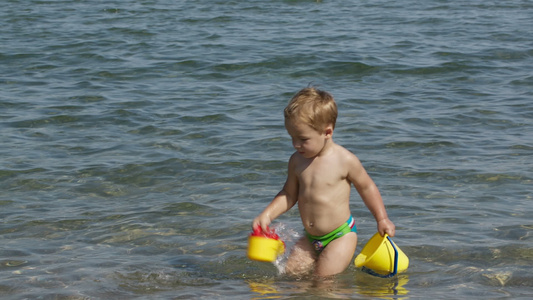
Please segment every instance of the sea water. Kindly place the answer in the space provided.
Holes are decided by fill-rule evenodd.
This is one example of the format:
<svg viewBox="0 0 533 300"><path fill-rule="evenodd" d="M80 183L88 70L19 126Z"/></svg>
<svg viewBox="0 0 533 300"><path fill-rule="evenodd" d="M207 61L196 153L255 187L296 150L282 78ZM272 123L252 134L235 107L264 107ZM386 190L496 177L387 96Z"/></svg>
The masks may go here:
<svg viewBox="0 0 533 300"><path fill-rule="evenodd" d="M0 13L0 297L4 299L132 299L369 298L459 299L531 298L533 294L532 184L533 180L533 2L526 0L490 1L317 1L307 0L239 1L205 0L189 1L159 0L83 1L5 0ZM283 126L282 110L294 92L311 84L331 92L339 104L339 117L333 139L356 154L381 190L390 217L397 227L395 242L411 260L408 271L391 279L375 278L351 266L322 287L309 280L286 277L273 264L248 261L245 253L252 220L282 187L292 146ZM359 232L358 252L376 230L376 222L353 189L351 207ZM285 226L280 234L303 233L296 208L273 222Z"/></svg>

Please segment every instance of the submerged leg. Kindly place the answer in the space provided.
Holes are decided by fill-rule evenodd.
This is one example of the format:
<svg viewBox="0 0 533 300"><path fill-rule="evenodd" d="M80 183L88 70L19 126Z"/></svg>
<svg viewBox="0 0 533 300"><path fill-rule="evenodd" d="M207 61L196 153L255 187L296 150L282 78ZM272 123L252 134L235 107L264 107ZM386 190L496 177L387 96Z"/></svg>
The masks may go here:
<svg viewBox="0 0 533 300"><path fill-rule="evenodd" d="M285 273L295 276L299 276L304 275L312 270L315 265L316 260L317 256L308 239L304 236L298 240L291 251L285 269Z"/></svg>
<svg viewBox="0 0 533 300"><path fill-rule="evenodd" d="M357 234L350 232L341 237L331 241L319 256L317 261L314 275L317 276L322 277L334 275L343 272L348 267L352 260L354 255L357 243Z"/></svg>

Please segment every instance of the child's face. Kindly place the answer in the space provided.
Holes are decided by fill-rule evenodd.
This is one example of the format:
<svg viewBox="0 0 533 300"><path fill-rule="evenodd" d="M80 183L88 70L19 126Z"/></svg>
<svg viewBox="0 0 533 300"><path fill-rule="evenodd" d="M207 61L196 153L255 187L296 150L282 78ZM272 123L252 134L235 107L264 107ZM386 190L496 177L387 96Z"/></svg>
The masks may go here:
<svg viewBox="0 0 533 300"><path fill-rule="evenodd" d="M327 129L322 132L317 131L305 123L292 120L286 120L285 125L288 132L292 139L293 146L303 157L308 158L312 158L318 155L322 151L326 144L326 142L331 136L332 131L328 131Z"/></svg>

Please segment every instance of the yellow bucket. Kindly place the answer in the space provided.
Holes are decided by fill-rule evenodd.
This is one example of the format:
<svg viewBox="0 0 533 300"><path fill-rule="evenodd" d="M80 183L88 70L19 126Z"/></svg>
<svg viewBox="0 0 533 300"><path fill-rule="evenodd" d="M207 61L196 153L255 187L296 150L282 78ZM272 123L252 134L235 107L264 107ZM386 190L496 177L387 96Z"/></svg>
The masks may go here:
<svg viewBox="0 0 533 300"><path fill-rule="evenodd" d="M366 244L359 255L355 258L354 263L356 267L363 267L363 270L373 275L381 277L391 277L408 269L409 259L397 245L392 240L386 233L383 237L377 232Z"/></svg>
<svg viewBox="0 0 533 300"><path fill-rule="evenodd" d="M272 262L276 260L277 256L283 254L285 250L285 244L280 240L274 239L261 236L254 236L250 235L248 239L248 258L252 260L268 262Z"/></svg>

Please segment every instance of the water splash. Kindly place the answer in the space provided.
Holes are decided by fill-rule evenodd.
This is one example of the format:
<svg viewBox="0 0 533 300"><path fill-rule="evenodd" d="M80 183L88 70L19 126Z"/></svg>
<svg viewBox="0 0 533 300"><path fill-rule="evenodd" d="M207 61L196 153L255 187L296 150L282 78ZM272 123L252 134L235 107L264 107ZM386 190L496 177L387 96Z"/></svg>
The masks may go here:
<svg viewBox="0 0 533 300"><path fill-rule="evenodd" d="M286 249L283 255L280 255L273 264L277 268L280 275L284 274L285 266L291 250L295 243L299 240L302 235L301 233L292 228L289 228L287 224L283 223L277 223L271 226L279 236L280 238L285 244Z"/></svg>

